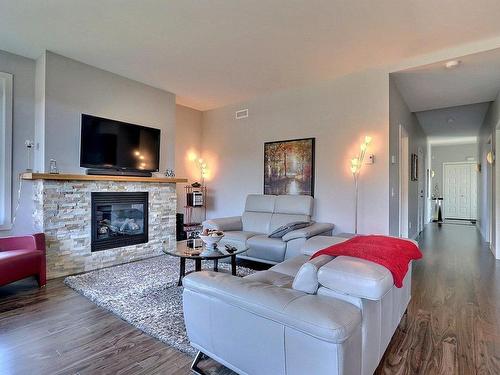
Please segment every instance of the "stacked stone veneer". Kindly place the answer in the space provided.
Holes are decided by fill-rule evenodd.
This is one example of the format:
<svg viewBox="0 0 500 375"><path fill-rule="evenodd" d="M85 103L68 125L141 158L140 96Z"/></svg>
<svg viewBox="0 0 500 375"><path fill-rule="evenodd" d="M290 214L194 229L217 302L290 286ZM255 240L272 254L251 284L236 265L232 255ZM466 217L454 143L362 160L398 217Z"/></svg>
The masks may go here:
<svg viewBox="0 0 500 375"><path fill-rule="evenodd" d="M176 243L175 238L176 193L175 184L169 183L94 181L72 181L38 180L34 182L34 193L35 207L33 216L35 227L46 235L46 247L47 273L49 279L110 266L155 256L163 254L162 250L163 246L173 247ZM149 242L140 244L94 252L91 251L91 192L149 192Z"/></svg>

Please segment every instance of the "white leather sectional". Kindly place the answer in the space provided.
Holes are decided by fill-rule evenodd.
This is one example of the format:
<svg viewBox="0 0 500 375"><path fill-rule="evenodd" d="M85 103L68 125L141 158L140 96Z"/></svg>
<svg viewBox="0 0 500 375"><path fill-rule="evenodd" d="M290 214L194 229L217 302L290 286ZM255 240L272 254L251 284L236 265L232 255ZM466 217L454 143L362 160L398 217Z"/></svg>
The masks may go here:
<svg viewBox="0 0 500 375"><path fill-rule="evenodd" d="M211 219L203 223L204 228L224 231L224 236L220 243L248 249L237 257L272 264L276 264L300 254L300 250L307 239L317 235L331 235L334 225L329 223L312 223L306 227L289 232L281 238L269 238L269 234L281 226L294 222L310 222L314 206L314 200L311 196L301 195L270 195L252 194L247 196L244 212L239 216Z"/></svg>
<svg viewBox="0 0 500 375"><path fill-rule="evenodd" d="M184 280L183 302L186 327L191 344L205 354L240 374L300 375L307 374L372 374L378 365L410 301L411 281L411 266L404 280L403 288L398 289L393 284L392 276L386 268L371 262L355 258L340 256L335 258L323 255L309 262L310 255L323 248L347 239L334 237L317 236L307 240L302 249L302 254L278 264L265 271L258 272L243 278L215 272L199 272L188 275Z"/></svg>

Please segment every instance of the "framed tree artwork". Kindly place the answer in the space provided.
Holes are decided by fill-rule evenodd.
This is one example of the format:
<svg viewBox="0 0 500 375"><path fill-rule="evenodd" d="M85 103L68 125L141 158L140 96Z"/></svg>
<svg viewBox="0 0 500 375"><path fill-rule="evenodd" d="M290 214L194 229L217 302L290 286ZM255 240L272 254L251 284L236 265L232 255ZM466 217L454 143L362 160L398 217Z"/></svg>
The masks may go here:
<svg viewBox="0 0 500 375"><path fill-rule="evenodd" d="M264 143L264 194L277 195L285 194L296 195L309 195L314 196L315 138L298 139Z"/></svg>

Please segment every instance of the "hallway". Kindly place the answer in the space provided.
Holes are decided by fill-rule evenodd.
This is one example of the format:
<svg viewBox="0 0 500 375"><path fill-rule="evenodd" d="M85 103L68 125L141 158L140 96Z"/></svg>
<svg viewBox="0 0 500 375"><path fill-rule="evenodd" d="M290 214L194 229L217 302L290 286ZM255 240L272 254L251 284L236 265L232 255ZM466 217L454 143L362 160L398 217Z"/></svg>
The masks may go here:
<svg viewBox="0 0 500 375"><path fill-rule="evenodd" d="M474 226L455 225L445 224L439 227L435 224L428 224L419 239L420 247L424 255L423 259L413 266L412 298L408 311L408 322L403 321L395 335L376 373L381 374L500 374L500 261L496 261Z"/></svg>

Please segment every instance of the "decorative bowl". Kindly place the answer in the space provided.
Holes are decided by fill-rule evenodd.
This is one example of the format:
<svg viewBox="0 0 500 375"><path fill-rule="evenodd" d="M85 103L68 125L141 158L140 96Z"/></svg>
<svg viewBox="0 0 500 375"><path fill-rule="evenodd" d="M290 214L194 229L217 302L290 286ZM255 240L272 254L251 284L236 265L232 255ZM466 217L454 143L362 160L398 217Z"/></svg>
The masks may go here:
<svg viewBox="0 0 500 375"><path fill-rule="evenodd" d="M201 235L199 236L201 240L205 243L206 246L210 248L215 249L216 245L224 236L223 234L221 235L214 236L210 235Z"/></svg>

